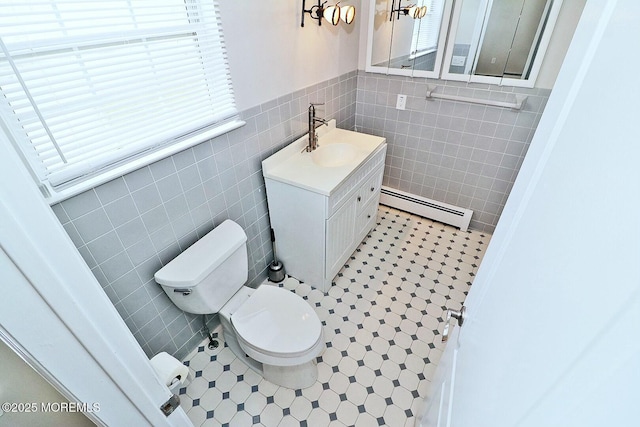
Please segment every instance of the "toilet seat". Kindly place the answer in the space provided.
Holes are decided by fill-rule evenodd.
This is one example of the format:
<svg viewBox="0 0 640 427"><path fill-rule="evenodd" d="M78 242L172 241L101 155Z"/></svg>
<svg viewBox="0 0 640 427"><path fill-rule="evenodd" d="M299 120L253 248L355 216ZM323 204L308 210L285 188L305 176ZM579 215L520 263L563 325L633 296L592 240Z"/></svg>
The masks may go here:
<svg viewBox="0 0 640 427"><path fill-rule="evenodd" d="M261 362L282 366L294 365L310 361L320 353L324 346L322 335L322 325L315 311L301 298L295 294L285 289L269 285L264 285L257 288L245 302L230 316L232 325L236 331L238 341L248 355Z"/></svg>

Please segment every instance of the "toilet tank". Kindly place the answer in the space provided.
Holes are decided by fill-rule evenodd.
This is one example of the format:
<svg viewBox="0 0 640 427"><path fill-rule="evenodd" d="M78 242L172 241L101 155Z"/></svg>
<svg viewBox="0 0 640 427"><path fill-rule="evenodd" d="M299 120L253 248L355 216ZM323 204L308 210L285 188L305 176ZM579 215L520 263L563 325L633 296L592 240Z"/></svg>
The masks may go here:
<svg viewBox="0 0 640 427"><path fill-rule="evenodd" d="M186 312L197 314L208 314L217 313L228 300L244 285L248 277L248 263L246 243L247 237L242 228L232 220L226 220L187 249L155 273L155 281L159 283L175 305Z"/></svg>

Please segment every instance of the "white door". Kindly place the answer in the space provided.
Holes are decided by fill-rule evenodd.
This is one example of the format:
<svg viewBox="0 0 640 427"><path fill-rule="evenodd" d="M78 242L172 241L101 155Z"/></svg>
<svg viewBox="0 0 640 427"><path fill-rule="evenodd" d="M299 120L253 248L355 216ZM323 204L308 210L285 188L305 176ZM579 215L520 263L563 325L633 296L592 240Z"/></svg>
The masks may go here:
<svg viewBox="0 0 640 427"><path fill-rule="evenodd" d="M78 403L77 408L86 409L86 416L97 425L173 427L193 426L183 409L179 407L167 418L159 408L172 394L157 376L141 348L85 263L62 226L48 206L13 148L0 129L0 338L58 390L70 402ZM28 423L16 413L0 419L0 425L21 420Z"/></svg>
<svg viewBox="0 0 640 427"><path fill-rule="evenodd" d="M435 398L421 425L462 427L543 426L640 426L640 214L640 81L636 73L640 66L638 54L626 55L640 39L640 2L632 0L588 2L534 140L465 304L467 315L456 342L450 342L442 361L441 378L433 387ZM441 389L448 396L437 396Z"/></svg>

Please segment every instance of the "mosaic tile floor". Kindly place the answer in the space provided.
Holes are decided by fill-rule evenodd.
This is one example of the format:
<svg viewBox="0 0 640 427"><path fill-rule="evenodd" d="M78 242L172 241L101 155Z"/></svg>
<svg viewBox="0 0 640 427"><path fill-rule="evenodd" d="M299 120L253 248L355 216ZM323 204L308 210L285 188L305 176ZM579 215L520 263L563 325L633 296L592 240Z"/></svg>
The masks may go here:
<svg viewBox="0 0 640 427"><path fill-rule="evenodd" d="M250 369L224 345L210 351L204 343L185 358L193 381L180 391L181 404L195 426L298 426L302 427L347 426L412 426L422 406L430 381L443 349L440 335L445 308L460 309L491 236L477 231L467 232L381 205L376 226L336 277L335 283L326 295L290 277L280 285L300 295L314 307L323 324L327 349L318 359L319 379L313 386L302 390L293 390L273 385ZM215 333L222 344L222 334Z"/></svg>

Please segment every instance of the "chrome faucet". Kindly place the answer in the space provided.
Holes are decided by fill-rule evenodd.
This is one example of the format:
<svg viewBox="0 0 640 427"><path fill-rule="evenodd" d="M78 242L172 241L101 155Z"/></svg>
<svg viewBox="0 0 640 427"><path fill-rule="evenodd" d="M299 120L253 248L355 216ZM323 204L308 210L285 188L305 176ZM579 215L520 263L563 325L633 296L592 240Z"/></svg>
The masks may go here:
<svg viewBox="0 0 640 427"><path fill-rule="evenodd" d="M316 129L323 124L328 126L328 122L324 119L315 116L315 106L320 105L324 105L324 103L310 103L308 114L308 123L309 127L308 140L308 145L305 151L310 152L316 149L318 145L318 137L316 133Z"/></svg>

